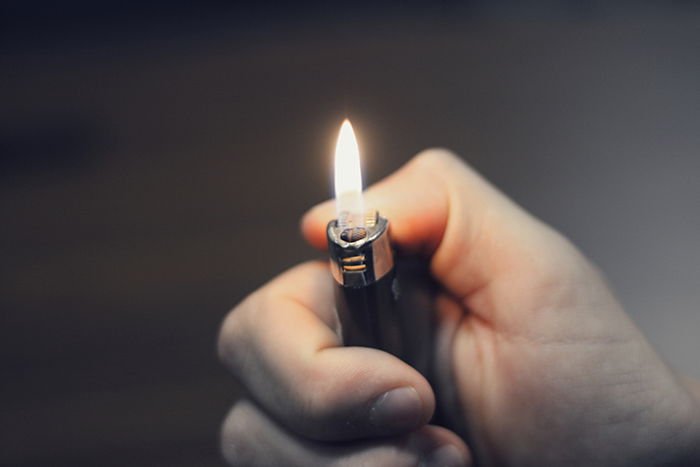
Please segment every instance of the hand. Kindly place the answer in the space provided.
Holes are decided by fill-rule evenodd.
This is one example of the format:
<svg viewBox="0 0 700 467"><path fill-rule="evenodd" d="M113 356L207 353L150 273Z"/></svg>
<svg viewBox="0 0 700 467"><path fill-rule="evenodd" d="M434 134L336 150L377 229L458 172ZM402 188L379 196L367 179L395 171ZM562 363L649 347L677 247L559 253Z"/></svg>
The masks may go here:
<svg viewBox="0 0 700 467"><path fill-rule="evenodd" d="M484 465L681 465L700 461L700 407L688 380L676 375L658 358L609 291L598 273L566 239L519 208L454 156L438 149L424 152L393 175L367 191L366 205L375 207L392 222L392 239L399 249L428 258L433 276L444 287L435 304L437 331L435 392L418 372L392 356L374 349L342 347L333 331L333 287L326 264L311 263L294 268L250 296L226 318L219 340L220 355L251 395L237 404L225 422L222 438L224 454L234 465L434 465L465 465L473 458ZM328 202L307 213L302 226L305 236L314 246L325 248L325 224L334 214ZM427 424L435 408L435 395L457 433Z"/></svg>

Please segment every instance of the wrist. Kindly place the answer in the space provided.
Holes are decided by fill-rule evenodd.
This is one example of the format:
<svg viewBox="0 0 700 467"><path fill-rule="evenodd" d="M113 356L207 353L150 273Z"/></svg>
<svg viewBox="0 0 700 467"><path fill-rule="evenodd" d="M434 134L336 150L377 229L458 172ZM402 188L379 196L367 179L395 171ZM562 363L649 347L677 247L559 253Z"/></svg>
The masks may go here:
<svg viewBox="0 0 700 467"><path fill-rule="evenodd" d="M667 428L659 433L657 455L651 456L652 461L648 465L664 465L684 467L690 465L700 465L700 383L683 375L675 374L675 378L679 385L679 393L674 399L679 403L673 405L673 409L666 414L666 420L661 420L659 425Z"/></svg>
<svg viewBox="0 0 700 467"><path fill-rule="evenodd" d="M686 449L680 453L680 458L677 465L700 465L700 382L684 375L676 374L677 378L680 384L688 395L689 399L687 416L688 430Z"/></svg>
<svg viewBox="0 0 700 467"><path fill-rule="evenodd" d="M650 467L665 466L684 467L692 465L700 466L700 401L697 382L675 374L658 360L656 365L648 368L646 384L636 383L625 390L626 396L619 400L623 409L610 419L613 422L598 431L598 435L609 440L602 444L605 448L598 451L599 459L607 459L601 465Z"/></svg>

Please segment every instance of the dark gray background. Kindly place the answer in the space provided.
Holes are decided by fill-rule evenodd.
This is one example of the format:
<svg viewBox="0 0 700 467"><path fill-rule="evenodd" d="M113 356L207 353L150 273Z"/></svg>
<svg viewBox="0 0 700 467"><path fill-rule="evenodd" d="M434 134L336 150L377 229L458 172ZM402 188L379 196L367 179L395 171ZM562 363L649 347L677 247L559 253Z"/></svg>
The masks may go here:
<svg viewBox="0 0 700 467"><path fill-rule="evenodd" d="M218 325L228 308L273 275L294 264L320 255L304 245L296 230L300 214L330 194L332 149L340 120L349 115L358 133L369 183L385 176L423 148L436 145L452 148L525 207L568 235L602 268L636 322L670 364L700 378L700 159L700 10L694 2L549 2L524 7L517 2L406 4L399 8L387 3L273 5L252 6L208 1L195 6L154 1L134 6L76 1L57 6L43 2L5 4L0 39L0 272L2 392L0 464L18 466L53 465L218 465L217 427L238 392L235 385L216 361L214 346Z"/></svg>

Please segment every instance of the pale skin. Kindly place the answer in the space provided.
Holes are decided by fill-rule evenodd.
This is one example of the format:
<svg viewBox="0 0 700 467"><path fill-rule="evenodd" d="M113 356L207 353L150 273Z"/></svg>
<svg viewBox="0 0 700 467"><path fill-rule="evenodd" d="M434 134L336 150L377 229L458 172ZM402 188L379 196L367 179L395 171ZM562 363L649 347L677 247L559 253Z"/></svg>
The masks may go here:
<svg viewBox="0 0 700 467"><path fill-rule="evenodd" d="M392 242L403 251L424 257L443 290L433 306L438 320L435 366L439 373L433 388L419 372L395 357L375 349L344 346L334 332L333 285L326 262L307 263L287 271L246 298L226 317L219 339L219 355L249 394L235 405L224 422L221 448L231 465L270 466L407 466L422 465L595 466L700 465L700 390L697 382L674 372L658 356L621 308L597 270L560 234L528 214L451 153L440 149L422 152L394 174L366 191L366 205L377 207L391 222ZM329 201L308 211L301 224L306 239L317 248L325 248L325 225L335 214ZM450 429L428 424L437 404L450 416Z"/></svg>

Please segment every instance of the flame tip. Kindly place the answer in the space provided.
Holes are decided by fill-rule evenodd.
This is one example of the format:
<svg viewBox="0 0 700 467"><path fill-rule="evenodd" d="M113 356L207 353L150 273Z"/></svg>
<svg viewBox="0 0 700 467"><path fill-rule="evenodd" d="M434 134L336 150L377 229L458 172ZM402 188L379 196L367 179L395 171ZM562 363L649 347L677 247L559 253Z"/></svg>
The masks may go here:
<svg viewBox="0 0 700 467"><path fill-rule="evenodd" d="M335 161L335 181L336 203L339 219L351 219L351 224L357 226L364 226L362 202L362 184L359 151L356 138L350 121L346 117L341 126L336 146ZM340 214L347 211L351 215L344 217Z"/></svg>

